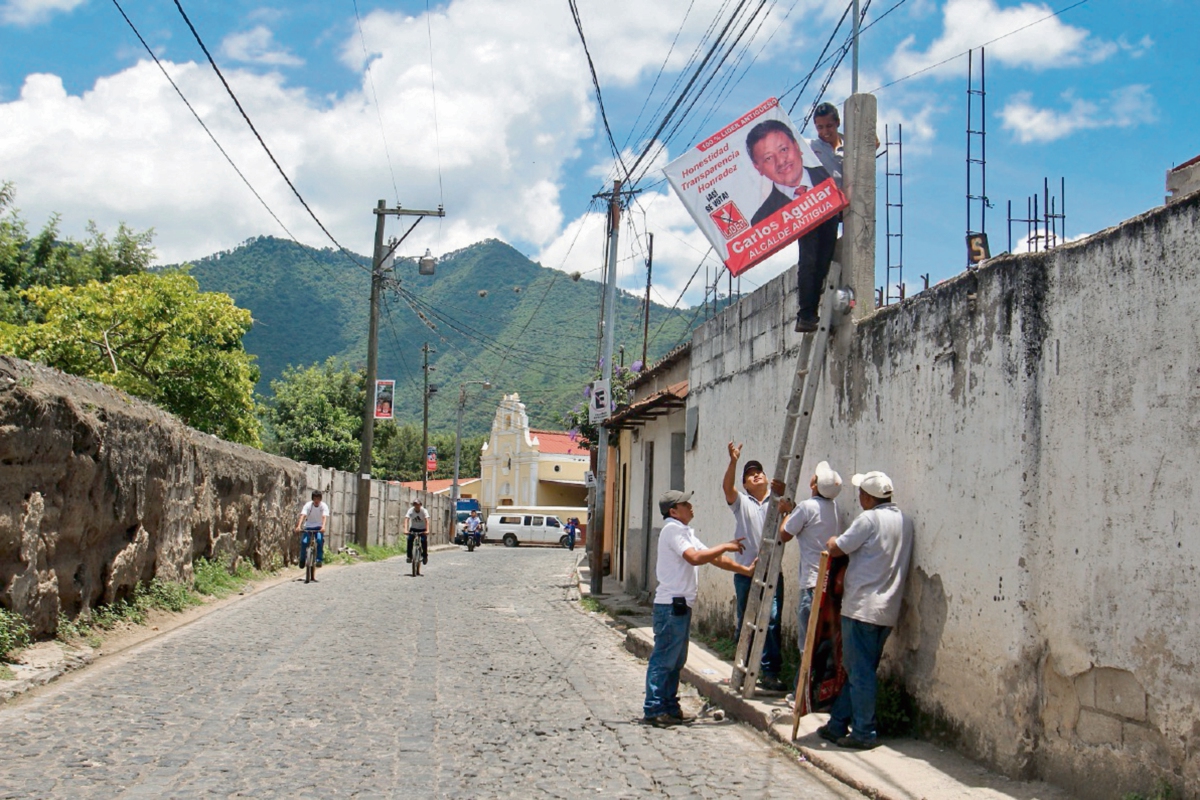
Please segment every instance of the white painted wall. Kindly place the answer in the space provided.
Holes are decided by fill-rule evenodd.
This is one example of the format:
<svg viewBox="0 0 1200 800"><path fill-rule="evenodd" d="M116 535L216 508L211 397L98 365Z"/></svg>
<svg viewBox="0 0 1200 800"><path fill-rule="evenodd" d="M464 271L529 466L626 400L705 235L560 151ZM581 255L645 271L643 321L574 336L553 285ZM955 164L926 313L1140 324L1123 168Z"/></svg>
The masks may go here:
<svg viewBox="0 0 1200 800"><path fill-rule="evenodd" d="M916 522L916 543L903 620L888 645L888 669L898 672L923 709L946 723L959 747L1014 775L1041 775L1096 799L1149 789L1157 775L1171 779L1187 799L1200 794L1200 536L1200 491L1191 477L1200 447L1200 237L1200 195L1049 253L1000 259L841 330L824 372L804 465L805 474L826 458L848 479L853 472L882 468L895 479L897 501ZM695 528L709 545L729 538L733 522L719 490L730 438L746 444L742 455L772 466L795 360L793 276L785 274L696 331L691 354L689 405L699 410L698 446L687 454L687 488L697 490ZM732 587L728 573L702 568L698 622L733 628ZM795 641L795 579L788 581L786 629ZM847 520L857 512L853 490L838 499ZM797 572L795 551L785 557L785 579Z"/></svg>

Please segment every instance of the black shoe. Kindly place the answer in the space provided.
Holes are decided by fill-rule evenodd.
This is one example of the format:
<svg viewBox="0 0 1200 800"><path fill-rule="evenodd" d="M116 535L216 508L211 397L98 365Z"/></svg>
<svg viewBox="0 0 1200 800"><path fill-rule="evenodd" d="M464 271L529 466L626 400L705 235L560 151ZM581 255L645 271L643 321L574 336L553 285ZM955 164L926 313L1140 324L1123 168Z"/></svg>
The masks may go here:
<svg viewBox="0 0 1200 800"><path fill-rule="evenodd" d="M827 724L818 728L816 732L820 738L833 743L838 744L845 735L844 734L840 735L833 733Z"/></svg>
<svg viewBox="0 0 1200 800"><path fill-rule="evenodd" d="M676 719L667 714L662 714L651 717L644 717L642 723L649 726L659 728L664 728L671 727L677 724Z"/></svg>
<svg viewBox="0 0 1200 800"><path fill-rule="evenodd" d="M757 682L758 687L765 691L774 692L787 692L788 686L775 675L767 675L765 674L760 676Z"/></svg>
<svg viewBox="0 0 1200 800"><path fill-rule="evenodd" d="M865 750L870 750L876 748L880 743L876 740L865 740L857 738L851 735L847 735L837 739L838 746L846 749Z"/></svg>
<svg viewBox="0 0 1200 800"><path fill-rule="evenodd" d="M819 318L815 315L808 315L801 312L797 316L794 331L798 333L808 333L817 331L819 326Z"/></svg>
<svg viewBox="0 0 1200 800"><path fill-rule="evenodd" d="M686 714L682 712L676 713L669 713L664 715L676 725L685 725L693 723L696 718L695 716Z"/></svg>

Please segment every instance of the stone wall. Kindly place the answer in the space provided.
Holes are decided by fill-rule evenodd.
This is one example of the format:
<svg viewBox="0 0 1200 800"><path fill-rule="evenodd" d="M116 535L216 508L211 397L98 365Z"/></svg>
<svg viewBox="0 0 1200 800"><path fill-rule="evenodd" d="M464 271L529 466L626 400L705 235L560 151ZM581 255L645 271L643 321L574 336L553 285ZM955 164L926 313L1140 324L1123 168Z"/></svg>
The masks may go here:
<svg viewBox="0 0 1200 800"><path fill-rule="evenodd" d="M38 635L53 635L60 613L69 617L128 596L139 583L155 578L189 582L195 558L244 559L261 568L297 561L299 540L293 532L300 509L314 487L326 491L333 515L327 545L335 548L353 539L355 476L305 465L194 431L160 409L110 388L12 358L0 357L0 605L25 615ZM374 481L369 544L396 543L401 515L416 492ZM448 498L426 497L434 524L433 541L446 541L450 515Z"/></svg>
<svg viewBox="0 0 1200 800"><path fill-rule="evenodd" d="M848 479L853 472L882 468L895 479L898 503L915 518L917 536L903 619L888 646L888 665L961 749L1014 776L1044 776L1087 797L1115 798L1165 777L1191 799L1200 793L1200 538L1195 535L1200 493L1189 478L1200 444L1200 339L1195 319L1200 306L1200 196L1196 195L1044 255L1006 256L838 331L826 362L803 470L826 458ZM689 410L699 414L699 435L687 461L688 489L696 489L696 526L708 544L728 538L733 522L719 491L729 439L746 443L743 456L773 464L796 355L793 277L774 280L697 331L692 344ZM698 621L732 629L732 584L728 573L702 569ZM789 644L795 640L797 554L791 547L784 564ZM845 520L858 513L852 489L838 499Z"/></svg>

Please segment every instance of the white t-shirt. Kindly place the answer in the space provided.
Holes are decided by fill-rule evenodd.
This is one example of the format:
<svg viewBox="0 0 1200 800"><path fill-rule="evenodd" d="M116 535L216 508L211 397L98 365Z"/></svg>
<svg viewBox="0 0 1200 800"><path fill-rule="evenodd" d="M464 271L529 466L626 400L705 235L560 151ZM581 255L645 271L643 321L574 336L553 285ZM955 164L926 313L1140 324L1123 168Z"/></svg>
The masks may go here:
<svg viewBox="0 0 1200 800"><path fill-rule="evenodd" d="M683 558L683 553L689 549L703 550L707 548L695 535L692 529L674 518L668 518L660 532L657 553L656 575L658 583L654 601L655 604L671 604L674 597L685 597L689 608L694 604L697 593L697 577L698 567L690 564Z"/></svg>
<svg viewBox="0 0 1200 800"><path fill-rule="evenodd" d="M418 532L427 530L428 524L428 514L424 508L411 507L406 513L406 517L409 521L409 532Z"/></svg>
<svg viewBox="0 0 1200 800"><path fill-rule="evenodd" d="M819 571L820 557L829 538L837 536L840 532L837 509L833 501L823 497L810 497L797 505L784 524L784 530L797 539L800 552L799 585L801 589L815 588Z"/></svg>
<svg viewBox="0 0 1200 800"><path fill-rule="evenodd" d="M745 538L745 548L743 552L731 554L735 561L744 566L749 566L759 554L764 524L769 508L769 494L761 502L746 493L739 491L737 499L729 506L735 518L735 529L734 538Z"/></svg>
<svg viewBox="0 0 1200 800"><path fill-rule="evenodd" d="M465 521L465 528L467 531L474 532L480 528L481 522L479 517L469 517Z"/></svg>
<svg viewBox="0 0 1200 800"><path fill-rule="evenodd" d="M329 513L329 506L323 501L315 505L310 501L303 506L302 515L305 518L304 523L304 527L309 528L323 528Z"/></svg>
<svg viewBox="0 0 1200 800"><path fill-rule="evenodd" d="M893 628L899 619L904 583L911 556L914 535L912 522L894 504L888 503L863 512L836 541L837 547L850 556L845 575L841 614L863 622Z"/></svg>

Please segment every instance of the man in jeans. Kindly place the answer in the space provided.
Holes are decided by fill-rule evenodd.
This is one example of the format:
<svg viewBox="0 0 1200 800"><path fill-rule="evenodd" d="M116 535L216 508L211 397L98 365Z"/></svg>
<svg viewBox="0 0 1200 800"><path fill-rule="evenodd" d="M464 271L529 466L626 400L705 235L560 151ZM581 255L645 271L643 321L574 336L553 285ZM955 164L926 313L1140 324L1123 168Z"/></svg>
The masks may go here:
<svg viewBox="0 0 1200 800"><path fill-rule="evenodd" d="M851 483L859 489L859 502L864 510L844 533L828 540L826 547L832 556L846 554L850 557L845 574L841 614L843 663L848 680L832 706L829 722L817 730L820 736L842 747L869 750L878 744L875 712L877 688L876 673L887 637L899 618L904 585L913 547L913 524L892 501L893 487L891 479L881 471L853 475Z"/></svg>
<svg viewBox="0 0 1200 800"><path fill-rule="evenodd" d="M742 446L730 441L728 445L729 461L723 480L722 489L735 521L734 539L745 541L745 549L733 559L741 565L754 564L760 549L764 524L769 507L769 492L773 488L781 492L784 488L778 481L776 486L769 485L761 463L755 460L747 461L742 470L742 493L735 488L734 480ZM768 691L782 692L787 690L786 684L779 678L782 662L781 612L784 594L784 580L780 575L773 599L761 659L761 668L758 685ZM743 619L752 583L752 571L749 576L736 573L733 578L736 598L736 618L735 641L739 641Z"/></svg>
<svg viewBox="0 0 1200 800"><path fill-rule="evenodd" d="M673 490L663 494L659 501L660 512L666 521L659 535L656 570L657 586L653 609L654 647L648 663L644 707L644 723L657 727L666 727L692 721L681 710L678 695L679 677L687 659L692 607L696 599L698 565L713 564L723 569L745 575L753 575L753 566L741 566L724 554L743 551L744 543L739 539L708 548L695 535L689 524L694 517L690 500L693 493Z"/></svg>
<svg viewBox="0 0 1200 800"><path fill-rule="evenodd" d="M307 550L311 536L316 536L316 566L320 567L323 562L323 556L324 534L329 514L329 506L323 502L323 497L321 491L313 491L311 495L311 501L305 504L298 519L295 530L300 533L303 528L300 550L300 567L305 568Z"/></svg>
<svg viewBox="0 0 1200 800"><path fill-rule="evenodd" d="M405 531L407 535L406 562L411 563L414 536L420 536L422 548L422 564L428 564L428 541L427 537L428 523L428 514L422 507L421 500L413 500L412 506L406 514L404 523Z"/></svg>

